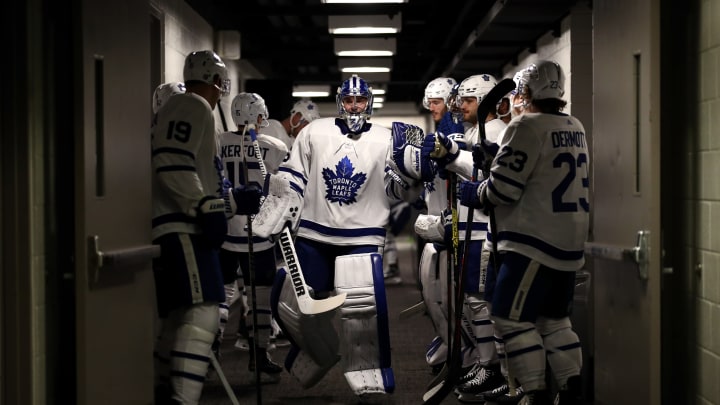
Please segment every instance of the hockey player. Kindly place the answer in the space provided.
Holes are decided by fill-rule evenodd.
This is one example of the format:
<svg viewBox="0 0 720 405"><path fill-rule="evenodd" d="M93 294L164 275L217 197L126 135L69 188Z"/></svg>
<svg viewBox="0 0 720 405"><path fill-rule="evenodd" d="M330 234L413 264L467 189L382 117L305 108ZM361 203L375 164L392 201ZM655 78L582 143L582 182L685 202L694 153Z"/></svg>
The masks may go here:
<svg viewBox="0 0 720 405"><path fill-rule="evenodd" d="M391 201L385 194L385 163L391 152L390 130L370 123L373 99L372 90L364 79L354 75L342 83L337 92L338 117L316 119L301 131L292 149L289 160L280 167L278 175L288 180L303 200L295 247L301 268L314 299L321 300L334 292L347 294L345 302L339 309L342 346L333 327L334 311L310 316L299 312L294 289L306 287L295 285L280 271L277 311L279 322L293 343L285 362L286 369L305 387L313 387L341 357L346 381L356 395L392 393L395 383L391 366L387 308L383 279L381 254Z"/></svg>
<svg viewBox="0 0 720 405"><path fill-rule="evenodd" d="M437 335L429 345L426 355L426 360L436 374L440 371L447 358L448 326L446 300L446 267L444 236L445 238L444 224L442 220L443 213L448 207L445 176L435 176L432 180L425 183L424 198L427 214L420 214L416 219L414 228L418 236L428 243L424 245L420 261L419 275L422 288L422 296ZM447 77L439 77L429 82L425 89L422 104L429 111L438 131L446 133L463 133L465 129L461 119L454 120L449 109L454 104L453 91L457 85L455 79Z"/></svg>
<svg viewBox="0 0 720 405"><path fill-rule="evenodd" d="M255 371L256 366L270 382L277 382L282 369L270 359L266 349L270 336L270 291L276 270L274 243L267 239L253 235L253 258L249 257L249 236L246 228L248 217L237 215L228 220L228 233L220 251L220 259L226 291L234 291L235 280L240 268L244 286L251 287L251 271L253 273L258 324L254 328L252 307L246 317L246 327L249 332L257 331L257 335L250 333L248 338L250 357L248 371ZM226 132L220 135L221 159L227 178L233 187L255 182L264 183L264 177L259 168L257 155L249 131L252 125L258 128L257 142L260 148L259 155L270 173L275 173L289 151L282 141L262 133L267 126L268 111L263 98L255 93L239 93L233 100L231 106L231 116L238 129L232 132ZM227 319L227 308L223 316ZM253 349L253 344L257 345L257 350ZM250 258L253 264L250 269Z"/></svg>
<svg viewBox="0 0 720 405"><path fill-rule="evenodd" d="M153 262L158 312L162 321L161 333L156 345L157 369L156 404L198 404L211 355L211 348L218 326L218 303L225 300L218 252L227 232L227 217L236 213L248 215L257 212L262 192L258 187L225 188L218 154L213 111L221 96L229 93L230 83L225 65L213 51L196 51L186 56L183 74L187 92L169 97L158 112L152 129L153 207L152 234L153 242L161 246L161 256Z"/></svg>
<svg viewBox="0 0 720 405"><path fill-rule="evenodd" d="M553 404L553 398L546 387L545 368L547 360L559 390L558 404L580 404L580 375L582 360L580 343L569 318L572 306L576 272L585 264L583 251L589 228L589 181L590 163L583 124L577 119L561 112L567 102L563 100L565 76L560 65L552 61L539 61L520 71L517 90L525 112L509 124L499 146L500 151L492 160L489 178L480 182L461 183L461 202L472 207L493 208L498 229L492 229L492 242L497 244L499 255L490 266L489 272L497 270L497 280L492 297L492 316L497 329L504 339L511 374L520 382L526 395L526 404ZM483 154L477 154L476 159L481 167L485 164Z"/></svg>
<svg viewBox="0 0 720 405"><path fill-rule="evenodd" d="M153 114L157 114L157 113L164 103L172 96L178 94L182 94L186 91L184 83L180 82L169 82L158 85L153 94L153 99L152 104Z"/></svg>
<svg viewBox="0 0 720 405"><path fill-rule="evenodd" d="M487 302L483 300L487 259L483 260L481 253L488 225L488 217L478 210L474 211L472 224L467 224L468 208L461 206L458 211L459 231L462 236L471 227L471 245L467 250L464 246L464 237L460 237L459 260L465 267L464 292L464 316L470 323L475 341L474 355L475 359L475 366L460 379L460 384L457 389L461 401L465 401L477 394L497 387L504 383L495 344L494 331ZM488 142L495 142L507 124L497 118L496 111L492 111L487 117L477 117L477 109L480 101L497 83L495 78L487 74L480 74L469 77L462 81L458 89L457 101L465 122L472 124L463 137L450 137L440 133L428 135L425 141L424 151L432 157L438 142L448 151L436 159L440 167L458 174L461 179L470 179L473 174L472 146L478 142L479 125L484 125ZM463 252L468 252L468 257L462 257ZM485 122L478 122L482 118Z"/></svg>
<svg viewBox="0 0 720 405"><path fill-rule="evenodd" d="M268 126L265 132L269 135L277 138L284 142L290 151L294 142L301 130L308 124L316 119L320 118L319 109L317 105L309 99L301 99L294 104L290 112L290 115L282 121L271 119L268 120Z"/></svg>

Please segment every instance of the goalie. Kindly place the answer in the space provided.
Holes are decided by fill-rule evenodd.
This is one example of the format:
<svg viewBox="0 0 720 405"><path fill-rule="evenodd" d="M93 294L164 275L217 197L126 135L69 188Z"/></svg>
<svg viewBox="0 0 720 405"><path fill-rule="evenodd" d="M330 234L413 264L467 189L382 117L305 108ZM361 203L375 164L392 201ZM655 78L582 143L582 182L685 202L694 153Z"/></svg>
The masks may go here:
<svg viewBox="0 0 720 405"><path fill-rule="evenodd" d="M360 77L354 75L342 83L337 92L338 118L322 118L312 121L298 135L288 160L279 168L278 175L293 189L290 193L303 198L298 207L287 203L288 189L271 191L256 220L255 229L259 235L279 234L288 223L297 228L297 237L294 243L281 237L281 243L288 269L279 273L273 293L273 309L280 325L291 341L291 348L285 362L286 369L306 388L315 385L341 358L346 380L356 395L392 393L396 384L391 365L387 307L382 268L382 254L391 202L397 199L393 193L389 198L385 193L386 161L392 153L389 130L368 122L372 112L373 95L371 87ZM315 302L314 308L321 308L324 301L341 294L347 295L339 309L341 320L339 337L333 326L334 307L325 308L321 313L308 314L302 310L298 297ZM411 193L409 185L401 192Z"/></svg>

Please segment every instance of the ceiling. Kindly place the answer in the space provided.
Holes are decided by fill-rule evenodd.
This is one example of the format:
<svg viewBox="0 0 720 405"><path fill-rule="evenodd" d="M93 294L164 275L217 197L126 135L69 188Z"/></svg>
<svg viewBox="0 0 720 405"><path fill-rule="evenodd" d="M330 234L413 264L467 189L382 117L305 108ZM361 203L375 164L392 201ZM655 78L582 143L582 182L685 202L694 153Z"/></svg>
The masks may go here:
<svg viewBox="0 0 720 405"><path fill-rule="evenodd" d="M387 86L386 102L420 102L425 85L438 76L449 76L459 81L473 74L486 73L502 76L502 68L524 50L534 48L537 39L549 32L560 33L560 22L579 0L468 0L413 0L400 4L324 4L316 0L187 0L185 1L217 30L235 30L241 33L241 56L269 79L290 81L295 84L330 84L333 91L347 75L338 70L338 58L334 52L333 36L328 32L328 15L376 15L401 16L401 32L395 35L398 50L392 58L392 69L389 82L368 80L372 86Z"/></svg>

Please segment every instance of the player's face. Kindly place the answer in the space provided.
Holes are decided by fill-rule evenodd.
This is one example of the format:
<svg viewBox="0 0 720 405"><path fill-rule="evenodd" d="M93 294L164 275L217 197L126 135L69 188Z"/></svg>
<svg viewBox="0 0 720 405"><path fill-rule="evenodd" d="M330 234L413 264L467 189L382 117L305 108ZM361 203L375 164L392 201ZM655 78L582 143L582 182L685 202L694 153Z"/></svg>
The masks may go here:
<svg viewBox="0 0 720 405"><path fill-rule="evenodd" d="M299 133L308 123L303 117L301 113L295 113L291 118L291 135L296 138Z"/></svg>
<svg viewBox="0 0 720 405"><path fill-rule="evenodd" d="M367 106L368 98L361 96L345 96L342 100L343 107L346 112L353 113L359 113L365 111Z"/></svg>
<svg viewBox="0 0 720 405"><path fill-rule="evenodd" d="M442 98L429 98L428 101L429 108L431 115L432 119L437 123L441 120L443 115L446 113L447 109L445 102Z"/></svg>
<svg viewBox="0 0 720 405"><path fill-rule="evenodd" d="M460 109L463 114L463 121L468 122L474 125L477 123L477 107L478 105L476 97L463 97L459 100L461 100Z"/></svg>

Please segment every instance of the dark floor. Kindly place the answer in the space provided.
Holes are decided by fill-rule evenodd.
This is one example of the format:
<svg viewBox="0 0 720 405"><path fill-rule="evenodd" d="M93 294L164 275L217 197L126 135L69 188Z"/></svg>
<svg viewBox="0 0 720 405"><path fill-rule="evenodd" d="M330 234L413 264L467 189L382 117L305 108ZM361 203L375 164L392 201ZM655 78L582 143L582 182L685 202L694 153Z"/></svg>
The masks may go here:
<svg viewBox="0 0 720 405"><path fill-rule="evenodd" d="M260 402L257 397L254 382L254 375L247 371L247 352L238 351L233 347L237 321L237 311L231 311L230 319L221 351L221 361L223 370L240 404L265 404L269 405L284 404L323 405L376 404L421 404L427 383L431 381L433 377L425 360L426 347L434 336L433 328L428 317L422 314L400 321L398 314L403 310L420 301L420 293L417 287L415 274L417 266L417 258L414 248L414 241L410 238L399 241L398 246L403 284L387 287L392 355L392 362L396 383L395 393L387 395L375 395L369 398L360 398L354 395L348 386L338 364L316 386L306 390L291 376L284 371L278 384L267 384L262 386ZM232 404L219 378L216 377L206 383L200 405ZM282 364L288 348L279 348L271 353L277 363ZM455 396L451 393L442 404L460 404Z"/></svg>

